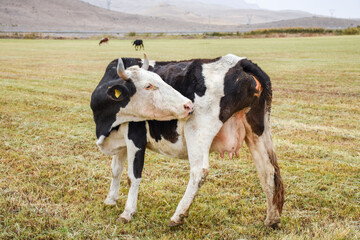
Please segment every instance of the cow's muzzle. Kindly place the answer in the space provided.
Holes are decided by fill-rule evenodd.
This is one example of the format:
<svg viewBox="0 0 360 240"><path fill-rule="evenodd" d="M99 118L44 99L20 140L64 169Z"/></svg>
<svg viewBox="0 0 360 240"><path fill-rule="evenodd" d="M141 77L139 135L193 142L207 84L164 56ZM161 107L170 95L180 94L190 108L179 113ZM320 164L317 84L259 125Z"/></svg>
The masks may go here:
<svg viewBox="0 0 360 240"><path fill-rule="evenodd" d="M188 116L192 114L194 110L194 104L190 101L189 103L185 104L184 105L184 109L187 115Z"/></svg>

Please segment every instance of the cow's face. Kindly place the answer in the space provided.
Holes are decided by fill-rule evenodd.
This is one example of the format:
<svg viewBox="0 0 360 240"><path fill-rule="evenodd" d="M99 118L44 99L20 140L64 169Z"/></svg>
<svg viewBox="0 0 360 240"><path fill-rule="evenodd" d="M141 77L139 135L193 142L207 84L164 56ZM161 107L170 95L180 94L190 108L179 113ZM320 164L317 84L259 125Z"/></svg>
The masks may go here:
<svg viewBox="0 0 360 240"><path fill-rule="evenodd" d="M159 75L140 68L137 66L132 66L125 70L125 74L130 78L126 81L132 81L136 90L135 94L131 97L127 106L119 111L117 115L117 122L137 121L148 120L158 120L162 121L174 119L181 119L185 118L191 114L193 110L193 103L187 98L182 95L161 79ZM110 91L109 97L114 93Z"/></svg>
<svg viewBox="0 0 360 240"><path fill-rule="evenodd" d="M132 66L125 70L122 60L120 58L117 63L113 62L109 65L102 80L93 93L91 99L91 105L94 115L94 120L96 124L96 134L99 139L102 136L108 136L112 129L125 122L151 120L157 120L161 121L175 119L182 119L187 117L193 112L193 103L170 86L163 81L157 74L148 71L137 66ZM144 65L148 65L148 60Z"/></svg>

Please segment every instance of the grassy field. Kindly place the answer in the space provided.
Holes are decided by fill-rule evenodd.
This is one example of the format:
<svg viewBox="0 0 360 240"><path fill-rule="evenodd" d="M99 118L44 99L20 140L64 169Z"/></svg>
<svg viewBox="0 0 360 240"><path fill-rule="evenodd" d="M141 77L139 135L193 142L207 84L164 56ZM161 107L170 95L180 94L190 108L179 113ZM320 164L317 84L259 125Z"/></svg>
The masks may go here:
<svg viewBox="0 0 360 240"><path fill-rule="evenodd" d="M128 189L125 172L122 178L119 201L116 207L106 207L103 203L110 185L110 158L102 154L97 148L92 113L89 105L91 93L102 76L108 63L119 56L142 57L142 53L135 51L128 40L110 40L109 44L99 47L97 40L0 40L0 239L226 239L360 239L360 60L360 36L343 36L337 37L258 39L191 40L150 40L144 41L146 52L151 59L170 60L217 57L229 53L247 57L260 65L271 77L273 84L272 132L286 191L285 203L282 218L282 228L278 230L269 229L263 225L266 214L266 204L252 159L246 146L241 150L239 160L220 160L215 154L210 161L210 174L190 210L190 215L183 226L172 230L166 225L185 191L189 175L188 161L173 159L147 152L139 196L138 211L133 221L127 224L115 222L125 205Z"/></svg>

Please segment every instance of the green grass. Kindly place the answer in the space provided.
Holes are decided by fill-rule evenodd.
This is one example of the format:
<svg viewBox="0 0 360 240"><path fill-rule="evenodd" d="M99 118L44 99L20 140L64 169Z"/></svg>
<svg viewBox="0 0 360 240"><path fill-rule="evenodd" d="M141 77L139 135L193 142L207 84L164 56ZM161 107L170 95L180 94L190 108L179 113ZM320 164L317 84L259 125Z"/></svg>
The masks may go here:
<svg viewBox="0 0 360 240"><path fill-rule="evenodd" d="M89 106L90 96L110 61L121 56L142 57L141 53L134 50L129 40L110 40L109 44L99 47L97 40L0 40L0 239L245 239L360 239L360 233L360 106L360 36L309 38L196 40L144 40L146 52L151 59L164 60L177 60L195 58L212 58L230 53L247 57L260 65L271 77L273 84L272 133L281 171L286 188L286 198L282 218L282 227L279 231L266 228L263 224L266 214L266 203L249 150L245 146L240 153L240 158L233 160L219 160L215 155L210 158L210 174L190 210L190 215L179 229L170 229L166 225L185 191L189 175L188 161L173 159L147 152L138 205L138 212L133 221L125 225L115 221L125 206L127 194L126 174L123 175L119 202L114 208L102 205L110 185L110 158L104 155L97 149L91 110Z"/></svg>

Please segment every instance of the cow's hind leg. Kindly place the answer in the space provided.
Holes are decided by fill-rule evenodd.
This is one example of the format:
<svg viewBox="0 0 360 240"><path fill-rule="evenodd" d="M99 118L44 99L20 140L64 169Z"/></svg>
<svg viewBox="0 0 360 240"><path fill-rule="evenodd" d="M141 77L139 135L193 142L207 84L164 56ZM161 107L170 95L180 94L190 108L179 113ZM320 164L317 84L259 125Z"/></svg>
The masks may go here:
<svg viewBox="0 0 360 240"><path fill-rule="evenodd" d="M246 131L246 136L245 140L252 154L259 176L262 187L266 195L267 202L268 206L267 211L267 216L265 221L265 225L275 228L280 227L280 217L284 201L284 187L283 182L281 177L276 155L273 148L270 130L269 113L265 114L265 125L264 132L259 136L253 132L250 125L245 121Z"/></svg>
<svg viewBox="0 0 360 240"><path fill-rule="evenodd" d="M125 207L124 212L120 215L119 220L125 223L132 220L133 216L136 212L139 186L141 181L141 174L143 169L146 144L146 133L145 122L130 122L128 130L128 138L126 139L128 162L128 178L130 186L128 196Z"/></svg>
<svg viewBox="0 0 360 240"><path fill-rule="evenodd" d="M122 148L117 155L114 155L113 157L111 166L112 170L112 180L110 188L110 190L106 199L104 202L107 205L116 205L116 202L119 198L119 192L121 176L123 172L124 167L126 158L126 148Z"/></svg>

